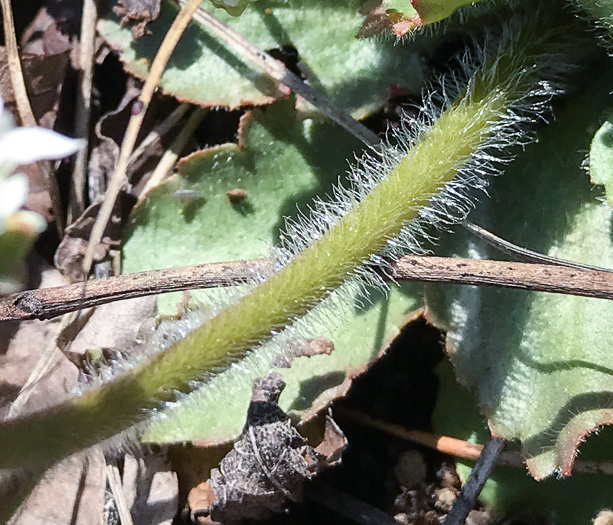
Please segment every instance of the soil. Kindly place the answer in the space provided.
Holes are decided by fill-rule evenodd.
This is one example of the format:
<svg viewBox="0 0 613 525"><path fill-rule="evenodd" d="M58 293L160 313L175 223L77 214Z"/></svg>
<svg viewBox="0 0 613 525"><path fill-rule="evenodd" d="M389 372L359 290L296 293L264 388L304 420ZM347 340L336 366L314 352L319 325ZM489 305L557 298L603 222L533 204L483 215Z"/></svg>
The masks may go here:
<svg viewBox="0 0 613 525"><path fill-rule="evenodd" d="M331 410L350 443L344 453L341 465L323 474L305 486L305 501L293 505L286 514L277 516L263 523L270 525L311 525L315 523L334 523L340 525L391 523L406 525L431 525L442 523L460 487L452 458L436 451L413 444L379 430L362 425L343 417L343 411L357 411L410 429L432 431L431 419L436 400L438 381L434 368L443 357L443 334L420 319L406 327L387 352L366 374L356 380L347 397L334 404ZM483 525L497 523L489 518L488 512L478 506L467 523ZM387 517L380 516L377 511L383 511Z"/></svg>

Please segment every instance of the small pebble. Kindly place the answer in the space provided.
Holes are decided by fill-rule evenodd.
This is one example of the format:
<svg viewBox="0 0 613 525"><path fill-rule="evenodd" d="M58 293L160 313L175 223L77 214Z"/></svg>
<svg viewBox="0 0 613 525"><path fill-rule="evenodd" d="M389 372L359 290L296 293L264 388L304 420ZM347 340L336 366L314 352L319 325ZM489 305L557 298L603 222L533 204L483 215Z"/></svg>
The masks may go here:
<svg viewBox="0 0 613 525"><path fill-rule="evenodd" d="M472 510L469 514L466 520L465 525L491 525L494 521L490 513L487 509L482 510Z"/></svg>
<svg viewBox="0 0 613 525"><path fill-rule="evenodd" d="M427 473L427 467L421 452L414 450L410 450L401 454L395 467L394 468L394 473L398 481L404 488L409 489L415 487L421 483L425 482Z"/></svg>
<svg viewBox="0 0 613 525"><path fill-rule="evenodd" d="M411 523L407 514L405 513L399 513L394 516L395 521L401 525L411 525Z"/></svg>
<svg viewBox="0 0 613 525"><path fill-rule="evenodd" d="M440 525L440 521L439 516L436 511L429 511L423 516L423 521L419 522L420 524L423 523L423 525Z"/></svg>
<svg viewBox="0 0 613 525"><path fill-rule="evenodd" d="M609 510L602 510L593 521L593 525L613 525L613 512Z"/></svg>
<svg viewBox="0 0 613 525"><path fill-rule="evenodd" d="M453 488L441 488L436 491L436 497L435 508L440 511L444 513L449 513L453 505L457 498L457 490Z"/></svg>
<svg viewBox="0 0 613 525"><path fill-rule="evenodd" d="M441 481L441 486L445 488L454 488L458 489L461 487L461 483L456 471L455 466L449 463L443 463L439 470L438 469L437 475Z"/></svg>

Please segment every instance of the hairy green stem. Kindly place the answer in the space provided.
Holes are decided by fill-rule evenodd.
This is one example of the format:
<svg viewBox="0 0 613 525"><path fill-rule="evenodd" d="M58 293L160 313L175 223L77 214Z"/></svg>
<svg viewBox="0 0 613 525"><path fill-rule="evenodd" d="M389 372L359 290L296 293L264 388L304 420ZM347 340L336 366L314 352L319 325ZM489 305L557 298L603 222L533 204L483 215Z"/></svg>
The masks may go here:
<svg viewBox="0 0 613 525"><path fill-rule="evenodd" d="M613 0L574 0L574 3L587 12L592 17L611 33L613 33Z"/></svg>
<svg viewBox="0 0 613 525"><path fill-rule="evenodd" d="M0 469L31 465L50 465L70 454L109 438L142 421L166 402L174 401L178 392L189 392L191 382L201 379L204 373L217 370L246 355L252 347L264 341L305 313L340 285L373 254L377 253L444 188L481 148L513 102L538 80L550 57L543 54L541 49L544 44L544 26L531 26L531 30L520 29L520 37L506 39L496 55L477 72L462 95L441 116L397 165L361 202L357 203L328 231L270 279L167 350L116 379L48 411L0 424Z"/></svg>

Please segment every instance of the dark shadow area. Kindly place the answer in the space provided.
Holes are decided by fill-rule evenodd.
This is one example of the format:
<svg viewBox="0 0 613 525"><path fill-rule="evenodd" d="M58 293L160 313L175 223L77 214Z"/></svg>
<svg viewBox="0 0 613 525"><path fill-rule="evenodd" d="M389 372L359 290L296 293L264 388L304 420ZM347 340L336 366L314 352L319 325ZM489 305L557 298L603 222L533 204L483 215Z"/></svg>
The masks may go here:
<svg viewBox="0 0 613 525"><path fill-rule="evenodd" d="M205 200L202 198L200 199L195 199L185 203L181 210L181 214L187 223L191 223L194 219L199 209L205 204Z"/></svg>
<svg viewBox="0 0 613 525"><path fill-rule="evenodd" d="M219 144L238 142L238 131L240 118L244 115L245 110L236 110L230 111L224 108L211 108L195 131L194 135L201 147L208 147Z"/></svg>
<svg viewBox="0 0 613 525"><path fill-rule="evenodd" d="M337 403L342 408L361 411L373 417L404 425L408 428L427 430L431 429L430 417L435 403L438 382L433 369L443 357L443 335L424 320L420 319L408 325L392 344L384 356L379 359L364 375L356 379L346 398Z"/></svg>
<svg viewBox="0 0 613 525"><path fill-rule="evenodd" d="M297 49L291 45L281 45L280 48L269 49L265 51L274 58L284 63L289 70L301 78L302 74L298 66L300 59Z"/></svg>
<svg viewBox="0 0 613 525"><path fill-rule="evenodd" d="M20 326L20 322L16 321L8 321L0 323L0 356L4 355L7 351L12 338L16 333Z"/></svg>
<svg viewBox="0 0 613 525"><path fill-rule="evenodd" d="M578 368L583 368L599 372L610 375L613 375L613 369L599 364L580 359L564 360L543 363L536 360L524 352L525 353L518 353L516 357L521 362L542 373L546 373L550 374L560 371L566 371Z"/></svg>
<svg viewBox="0 0 613 525"><path fill-rule="evenodd" d="M323 375L314 377L307 381L300 382L300 392L299 396L289 408L288 411L301 410L305 410L311 407L314 400L325 391L341 384L345 379L345 375L341 372L334 372Z"/></svg>
<svg viewBox="0 0 613 525"><path fill-rule="evenodd" d="M95 98L97 102L96 109L100 115L113 111L118 107L126 91L127 80L128 78L118 57L115 53L109 53L100 64L95 65L94 84L94 91L99 95Z"/></svg>
<svg viewBox="0 0 613 525"><path fill-rule="evenodd" d="M20 390L20 387L14 384L4 381L0 381L0 417L4 417L4 413L9 410L9 405L17 396Z"/></svg>
<svg viewBox="0 0 613 525"><path fill-rule="evenodd" d="M237 200L230 200L231 205L233 209L243 216L246 217L255 213L255 209L252 202L247 198Z"/></svg>

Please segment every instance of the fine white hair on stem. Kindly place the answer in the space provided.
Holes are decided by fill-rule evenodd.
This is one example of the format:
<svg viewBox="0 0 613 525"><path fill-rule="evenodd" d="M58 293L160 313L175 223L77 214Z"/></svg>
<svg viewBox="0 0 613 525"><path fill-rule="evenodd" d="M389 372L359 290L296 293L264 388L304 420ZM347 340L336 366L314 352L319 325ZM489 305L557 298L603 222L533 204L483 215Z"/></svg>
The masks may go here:
<svg viewBox="0 0 613 525"><path fill-rule="evenodd" d="M350 171L346 186L340 183L334 188L332 200L316 199L308 214L299 214L298 219L287 221L276 263L278 267L286 264L323 235L344 216L347 211L364 199L379 182L385 178L423 137L443 112L461 98L474 98L471 86L475 72L494 55L497 48L506 48L512 53L516 36L511 27L498 37L490 35L482 45L473 43L471 53L464 51L459 54L462 70L439 76L430 84L422 98L423 102L416 116L406 117L398 129L391 130L387 139L377 150L375 155L366 153ZM535 138L528 127L541 120L547 121L551 98L563 92L563 77L571 66L564 66L564 50L557 52L550 46L545 46L542 55L535 58L541 63L544 79L531 86L508 106L505 112L497 115L498 121L492 125L489 135L482 145L459 170L456 177L431 196L430 204L422 208L417 219L409 222L397 237L389 239L387 248L381 253L373 256L375 265L407 253L424 252L422 239L430 237L424 232L432 227L445 230L450 226L463 220L474 206L474 190L485 191L490 177L499 173L504 165L512 160L513 153L509 148L519 145L524 146ZM494 90L499 61L509 56L498 56L488 68ZM372 277L372 265L366 260L364 266L357 269L357 275L360 279ZM518 71L518 78L503 79L508 83L521 82L524 71Z"/></svg>
<svg viewBox="0 0 613 525"><path fill-rule="evenodd" d="M368 287L387 289L380 272L388 273L386 265L400 255L422 251L432 226L442 230L465 218L474 204L474 192L485 190L488 178L498 173L511 158L510 146L524 145L531 140L533 126L548 115L551 98L562 91L561 79L569 69L567 56L575 41L558 37L569 26L545 31L543 20L527 21L525 16L517 20L507 20L504 29L490 32L481 45L473 40L454 62L462 65L451 74L437 77L425 95L417 115L404 121L374 153L361 158L327 199L319 199L294 221L288 221L280 245L272 256L272 271L255 272L250 285L219 293L201 312L192 313L174 323L161 323L136 362L124 362L118 368L125 370L168 348L177 346L188 334L204 325L226 307L248 299L247 292L266 280L282 273L291 262L303 272L308 270L299 260L328 235L338 235L337 225L347 216L358 217L356 210L367 201L377 203L379 188L386 188L386 205L392 210L384 230L379 229L380 218L372 217L364 247L355 247L362 242L362 235L354 235L351 260L336 252L345 267L328 268L329 287L319 287L320 274L308 276L312 284L299 300L313 310L305 315L307 306L294 311L286 304L282 323L262 326L269 334L257 336L264 339L241 341L252 353L224 357L190 377L189 384L172 392L158 408L166 408L193 401L197 396L185 396L184 391L199 389L201 395L219 396L224 387L218 373L229 368L247 372L266 372L290 340L312 337L311 324L335 328L339 312L368 300ZM390 195L412 178L411 185L421 177L420 172L399 176L406 159L411 159L414 151L429 151L420 157L419 169L424 171L424 177L439 164L445 167L419 195L411 196L409 203ZM444 128L451 117L456 124L454 128ZM444 156L454 150L451 161Z"/></svg>
<svg viewBox="0 0 613 525"><path fill-rule="evenodd" d="M32 465L46 467L77 451L106 440L142 423L165 408L176 406L186 393L206 383L207 396L224 392L212 386L211 375L230 368L245 370L254 362L257 369L262 363L261 355L277 351L284 338L309 332L304 316L314 308L314 314L326 318L327 308L349 308L352 287L359 289L367 282L381 286L381 279L372 267L420 246L426 223L443 229L466 215L474 201L466 196L474 189L484 189L486 177L499 171L510 158L508 147L526 143L541 115L548 116L550 98L561 91L560 80L583 47L577 24L556 9L536 9L531 2L519 18L506 20L498 39L493 30L482 46L472 46L476 64L463 58L463 66L470 77L464 87L457 82L460 75L451 75L444 89L432 88L433 95L424 97L424 109L413 122L407 121L402 135L391 135L376 157L364 157L349 174L348 186L338 185L329 201L316 203L308 214L287 227L281 247L273 258L277 271L254 276L254 288L247 294L236 292L239 301L232 299L211 305L209 318L166 349L143 346L143 354L152 357L111 381L51 409L0 423L0 468L6 469ZM333 315L328 315L327 323L334 324Z"/></svg>
<svg viewBox="0 0 613 525"><path fill-rule="evenodd" d="M534 40L534 62L538 64L540 80L527 82L532 72L518 67L512 77L500 76L500 69L509 66L500 61L513 61L513 52L520 47L517 40L530 34L530 28L518 30L517 22L510 22L503 31L491 31L482 44L472 39L467 49L460 52L454 61L462 67L445 75L438 74L424 93L418 112L404 118L399 128L390 131L384 143L358 160L348 173L334 188L331 196L316 200L294 220L287 220L281 244L272 255L272 273L280 270L334 227L346 213L367 197L399 164L426 135L436 121L449 107L476 101L475 74L481 70L481 82L502 91L512 86L514 95L503 111L493 114L489 134L458 168L456 177L430 194L429 205L421 208L416 219L406 224L399 234L389 239L385 249L366 258L358 268L348 272L346 284L335 290L329 290L326 299L306 315L291 320L286 330L255 350L246 358L231 366L251 376L266 373L291 341L302 340L321 334L312 332L312 325L332 331L345 310L370 300L368 290L374 287L385 291L389 285L382 276L389 273L389 263L399 256L409 253L423 253L425 243L433 241L432 227L443 230L464 219L475 205L476 194L486 191L489 178L499 173L512 158L511 146L523 146L532 140L534 124L548 119L551 99L562 92L562 79L569 67L564 57L567 50L559 47L559 40L552 45L536 31L531 36ZM225 307L236 302L256 285L272 276L269 270L254 273L251 285L234 290L222 301L219 294L207 307L207 312L192 312L179 321L161 323L150 345L154 352L162 351ZM214 377L216 369L202 377L197 395L177 395L178 405L197 405L204 397L218 397L223 389L223 380ZM482 65L487 63L487 72L483 73ZM405 204L390 202L390 206ZM449 141L463 138L449 137Z"/></svg>

